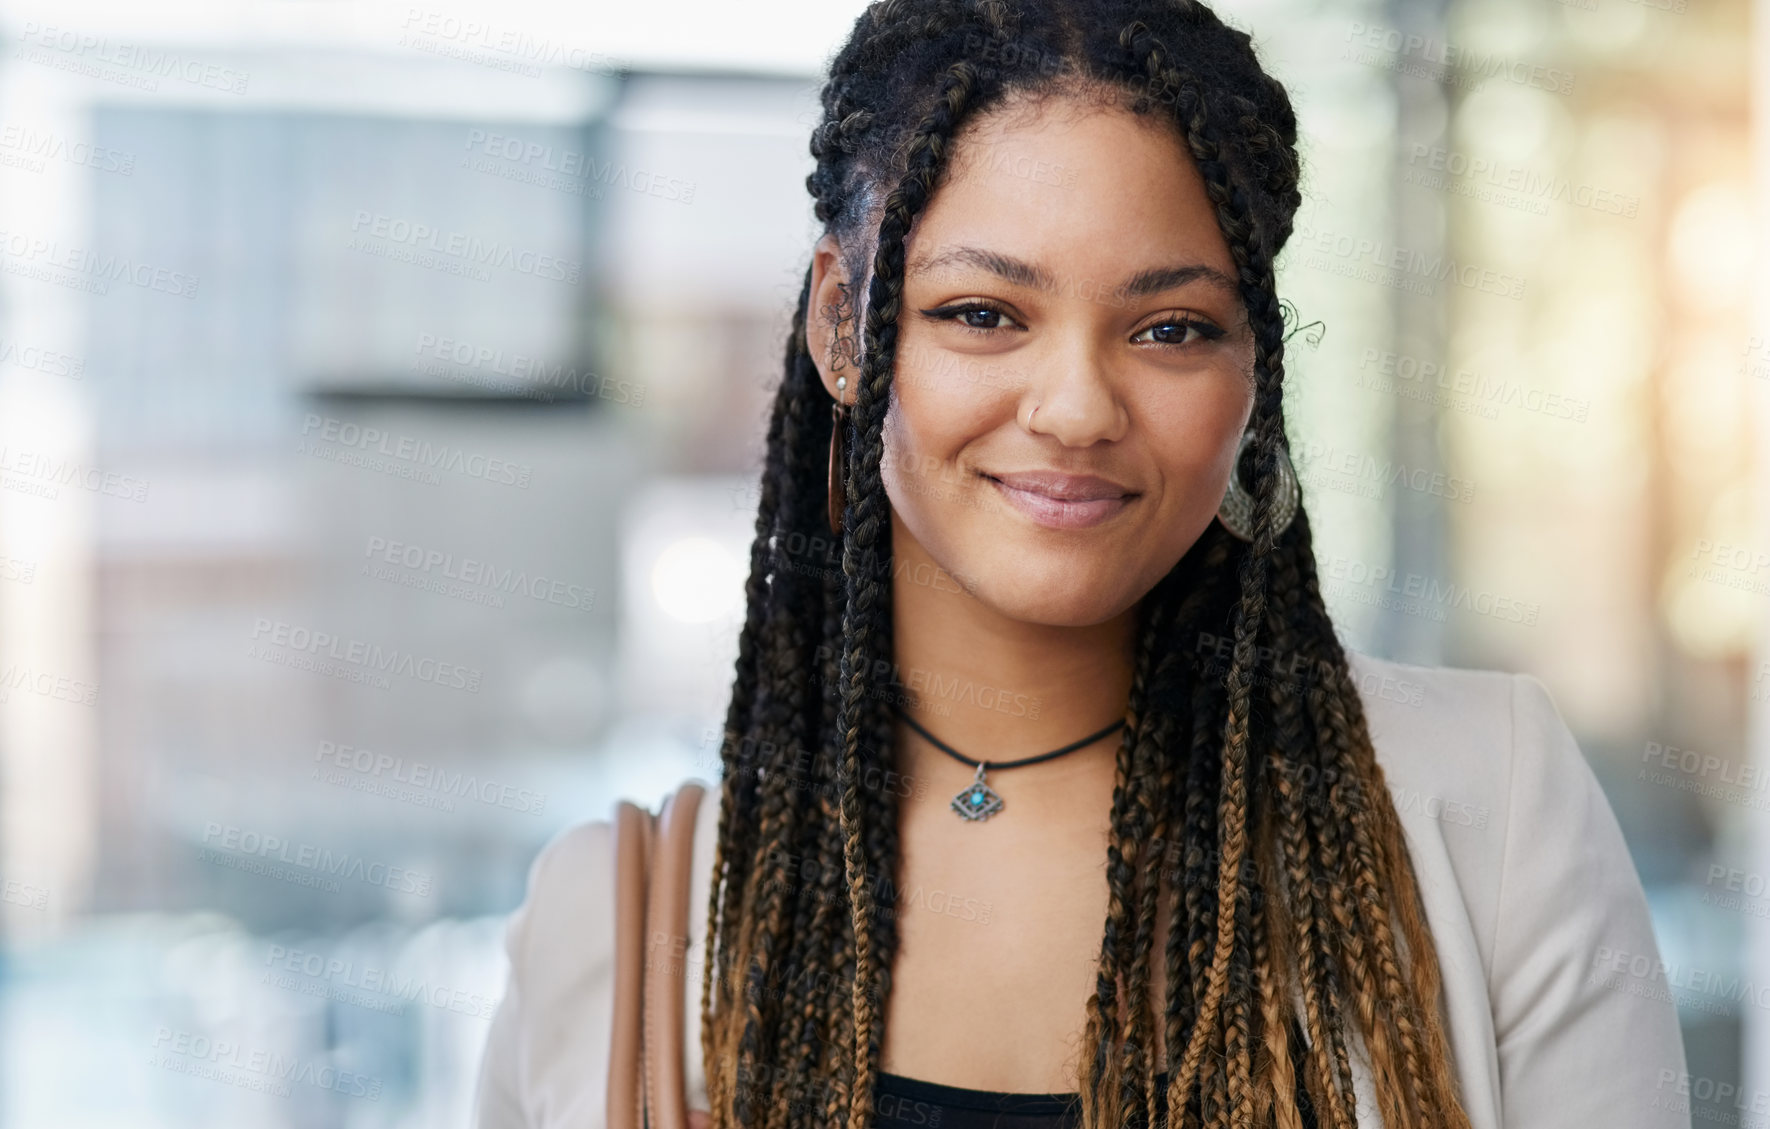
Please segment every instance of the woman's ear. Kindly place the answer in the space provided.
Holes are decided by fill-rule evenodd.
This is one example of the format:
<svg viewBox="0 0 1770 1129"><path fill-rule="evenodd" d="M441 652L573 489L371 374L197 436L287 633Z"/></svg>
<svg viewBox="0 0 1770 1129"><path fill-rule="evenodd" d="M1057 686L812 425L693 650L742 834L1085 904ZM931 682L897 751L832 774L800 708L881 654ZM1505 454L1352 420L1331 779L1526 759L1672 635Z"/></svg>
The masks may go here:
<svg viewBox="0 0 1770 1129"><path fill-rule="evenodd" d="M833 234L825 233L814 246L811 273L811 290L807 313L806 339L808 349L825 387L831 397L852 405L856 396L855 326L853 292L840 244ZM838 395L836 381L841 375L849 378L844 391Z"/></svg>

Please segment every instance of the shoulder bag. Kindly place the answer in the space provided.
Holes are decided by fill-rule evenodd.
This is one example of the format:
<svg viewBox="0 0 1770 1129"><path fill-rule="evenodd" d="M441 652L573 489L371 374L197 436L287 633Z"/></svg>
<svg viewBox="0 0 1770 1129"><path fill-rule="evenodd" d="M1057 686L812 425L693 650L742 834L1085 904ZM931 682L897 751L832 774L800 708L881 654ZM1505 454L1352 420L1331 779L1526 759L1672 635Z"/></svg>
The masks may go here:
<svg viewBox="0 0 1770 1129"><path fill-rule="evenodd" d="M617 803L615 815L615 979L607 1093L607 1129L688 1129L684 1055L685 988L688 978L689 896L697 815L705 788L689 781L666 798L658 814L627 801Z"/></svg>

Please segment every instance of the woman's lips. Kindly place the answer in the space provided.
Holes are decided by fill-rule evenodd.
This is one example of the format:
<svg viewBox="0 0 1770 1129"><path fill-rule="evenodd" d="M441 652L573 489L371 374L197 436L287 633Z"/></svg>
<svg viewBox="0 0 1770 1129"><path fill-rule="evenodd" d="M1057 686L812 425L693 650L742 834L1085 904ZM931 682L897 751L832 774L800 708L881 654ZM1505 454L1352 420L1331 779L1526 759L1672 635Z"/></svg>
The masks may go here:
<svg viewBox="0 0 1770 1129"><path fill-rule="evenodd" d="M1091 527L1105 522L1127 508L1136 495L1122 494L1116 496L1066 500L1031 490L1015 487L999 479L985 475L999 494L1011 505L1040 525L1056 529L1078 529Z"/></svg>

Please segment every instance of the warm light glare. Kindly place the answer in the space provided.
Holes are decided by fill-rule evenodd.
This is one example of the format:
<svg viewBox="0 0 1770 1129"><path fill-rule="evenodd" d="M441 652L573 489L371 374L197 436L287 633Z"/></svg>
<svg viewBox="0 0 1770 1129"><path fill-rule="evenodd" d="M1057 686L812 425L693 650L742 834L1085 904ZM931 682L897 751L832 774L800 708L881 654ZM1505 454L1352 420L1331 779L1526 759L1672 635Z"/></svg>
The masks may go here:
<svg viewBox="0 0 1770 1129"><path fill-rule="evenodd" d="M738 561L728 549L711 539L697 536L681 539L667 546L659 555L651 570L652 591L664 613L673 619L685 623L706 623L725 615L734 607L742 593L744 576Z"/></svg>
<svg viewBox="0 0 1770 1129"><path fill-rule="evenodd" d="M1669 256L1681 291L1693 307L1730 310L1740 307L1749 291L1752 264L1750 240L1745 235L1751 228L1751 202L1744 186L1733 180L1714 181L1690 192L1676 209L1671 226Z"/></svg>

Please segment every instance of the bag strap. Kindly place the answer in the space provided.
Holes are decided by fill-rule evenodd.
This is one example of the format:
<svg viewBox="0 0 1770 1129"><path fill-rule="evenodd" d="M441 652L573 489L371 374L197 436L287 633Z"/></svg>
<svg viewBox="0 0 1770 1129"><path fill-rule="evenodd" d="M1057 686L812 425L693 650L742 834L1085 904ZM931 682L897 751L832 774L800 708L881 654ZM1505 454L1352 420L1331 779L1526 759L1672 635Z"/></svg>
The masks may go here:
<svg viewBox="0 0 1770 1129"><path fill-rule="evenodd" d="M687 1129L684 1047L684 1015L686 991L694 833L704 787L689 781L667 798L658 814L623 800L616 807L616 905L615 984L607 1099L608 1129Z"/></svg>
<svg viewBox="0 0 1770 1129"><path fill-rule="evenodd" d="M650 880L647 926L649 959L645 975L644 1053L648 1086L647 1103L651 1129L688 1129L685 1069L685 1005L688 970L689 896L693 866L693 840L703 788L689 782L667 799L660 814Z"/></svg>
<svg viewBox="0 0 1770 1129"><path fill-rule="evenodd" d="M643 982L647 880L655 821L649 811L624 800L617 803L614 818L615 850L615 931L612 1020L607 1082L607 1129L644 1129L644 1095L639 1075L642 1065L641 996Z"/></svg>

